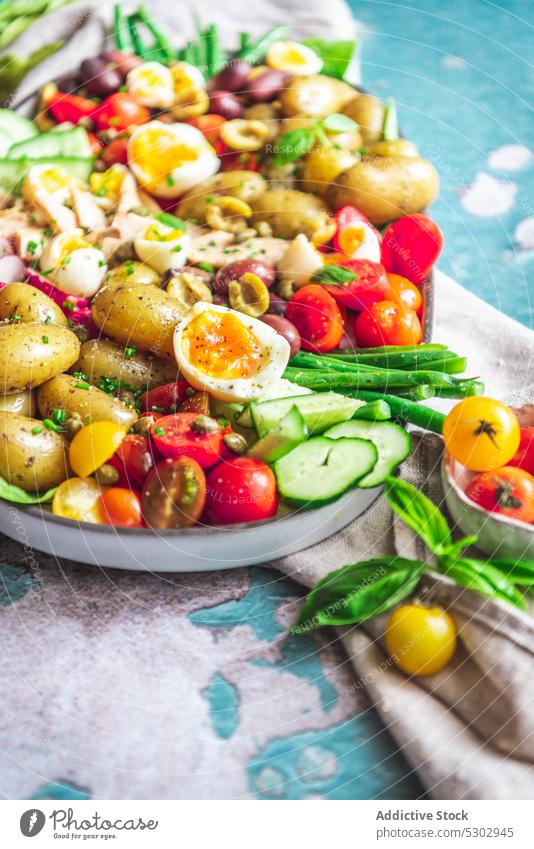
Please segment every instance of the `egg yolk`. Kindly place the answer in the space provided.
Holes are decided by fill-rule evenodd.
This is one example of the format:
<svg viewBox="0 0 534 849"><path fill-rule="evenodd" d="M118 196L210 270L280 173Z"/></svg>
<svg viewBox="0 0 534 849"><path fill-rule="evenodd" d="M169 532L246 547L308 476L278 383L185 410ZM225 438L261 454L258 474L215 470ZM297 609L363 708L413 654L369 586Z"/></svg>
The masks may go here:
<svg viewBox="0 0 534 849"><path fill-rule="evenodd" d="M167 87L167 81L162 74L155 69L150 68L146 68L141 70L136 74L135 85L138 95L142 96L146 96L151 94L155 88L163 87Z"/></svg>
<svg viewBox="0 0 534 849"><path fill-rule="evenodd" d="M289 48L282 53L281 59L289 64L296 66L300 66L305 64L306 59L299 51L294 48Z"/></svg>
<svg viewBox="0 0 534 849"><path fill-rule="evenodd" d="M94 247L90 243L78 237L73 236L73 237L62 240L60 244L60 248L59 261L64 264L66 260L75 250Z"/></svg>
<svg viewBox="0 0 534 849"><path fill-rule="evenodd" d="M175 92L178 94L194 93L196 86L192 78L180 67L171 68Z"/></svg>
<svg viewBox="0 0 534 849"><path fill-rule="evenodd" d="M117 200L125 175L121 169L113 167L102 173L94 172L90 175L90 187L92 192L98 197L106 197L113 200Z"/></svg>
<svg viewBox="0 0 534 849"><path fill-rule="evenodd" d="M131 142L133 159L143 173L145 182L156 183L168 177L173 171L197 160L199 151L178 140L173 133L168 133L158 128L153 128L138 134Z"/></svg>
<svg viewBox="0 0 534 849"><path fill-rule="evenodd" d="M54 193L68 188L68 180L66 176L57 169L51 168L44 171L40 174L38 179L41 186L47 193Z"/></svg>
<svg viewBox="0 0 534 849"><path fill-rule="evenodd" d="M228 380L242 378L249 378L257 372L260 365L262 352L259 341L252 331L233 313L221 313L211 310L206 310L191 320L183 332L181 344L183 353L188 362L206 376Z"/></svg>
<svg viewBox="0 0 534 849"><path fill-rule="evenodd" d="M168 242L172 242L182 238L184 231L182 230L174 229L165 231L161 230L155 225L149 226L144 235L144 239L149 241Z"/></svg>
<svg viewBox="0 0 534 849"><path fill-rule="evenodd" d="M349 226L340 232L338 239L339 246L346 255L351 256L361 245L365 236L364 228L357 226Z"/></svg>

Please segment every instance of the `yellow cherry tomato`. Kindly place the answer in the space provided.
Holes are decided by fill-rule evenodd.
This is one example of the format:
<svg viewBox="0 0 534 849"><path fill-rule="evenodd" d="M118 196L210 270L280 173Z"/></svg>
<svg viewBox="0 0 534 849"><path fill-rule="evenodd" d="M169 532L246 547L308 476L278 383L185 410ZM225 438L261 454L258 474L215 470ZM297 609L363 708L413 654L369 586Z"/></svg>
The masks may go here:
<svg viewBox="0 0 534 849"><path fill-rule="evenodd" d="M84 521L99 524L104 522L101 511L100 504L101 489L93 478L70 478L62 483L57 489L52 502L52 511L55 515L78 521Z"/></svg>
<svg viewBox="0 0 534 849"><path fill-rule="evenodd" d="M516 417L510 408L500 401L484 397L468 397L457 404L446 417L443 428L443 438L447 449L454 459L473 471L489 471L506 465L518 450L520 439L520 428Z"/></svg>
<svg viewBox="0 0 534 849"><path fill-rule="evenodd" d="M88 425L76 433L70 445L69 454L70 466L78 477L87 477L108 460L112 457L124 438L127 432L125 428L111 421L98 421Z"/></svg>
<svg viewBox="0 0 534 849"><path fill-rule="evenodd" d="M418 604L405 604L395 610L388 621L385 638L386 647L389 654L399 668L408 675L425 676L434 674L446 666L454 654L457 643L455 624L449 614L437 607L429 607Z"/></svg>

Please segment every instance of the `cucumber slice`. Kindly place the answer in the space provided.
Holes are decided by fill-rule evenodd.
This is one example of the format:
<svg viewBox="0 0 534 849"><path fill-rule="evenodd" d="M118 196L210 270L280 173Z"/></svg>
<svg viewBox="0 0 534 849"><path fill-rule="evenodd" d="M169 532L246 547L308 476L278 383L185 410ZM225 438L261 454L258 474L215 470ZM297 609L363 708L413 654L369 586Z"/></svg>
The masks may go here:
<svg viewBox="0 0 534 849"><path fill-rule="evenodd" d="M7 133L0 128L0 157L6 156L8 151L12 144L12 140L7 134Z"/></svg>
<svg viewBox="0 0 534 849"><path fill-rule="evenodd" d="M34 165L43 164L56 165L61 167L70 174L84 182L88 182L91 173L93 169L94 160L91 156L86 158L68 157L52 157L41 159L24 158L15 160L9 159L0 159L0 188L15 195L20 194L21 185L29 170Z"/></svg>
<svg viewBox="0 0 534 849"><path fill-rule="evenodd" d="M256 402L257 403L269 400L276 400L282 398L290 398L313 394L313 390L299 386L284 378L281 378L271 385ZM254 428L251 412L251 402L244 406L238 415L236 415L235 420L241 427L248 428Z"/></svg>
<svg viewBox="0 0 534 849"><path fill-rule="evenodd" d="M50 131L22 141L12 145L8 154L9 159L18 159L24 157L38 158L57 157L91 157L91 147L87 131L81 125L64 131Z"/></svg>
<svg viewBox="0 0 534 849"><path fill-rule="evenodd" d="M306 439L307 429L303 418L297 407L293 405L280 422L249 449L248 455L260 459L269 464L273 463L291 451Z"/></svg>
<svg viewBox="0 0 534 849"><path fill-rule="evenodd" d="M411 447L410 435L401 427L393 422L369 421L359 421L353 420L339 424L328 430L325 436L332 439L345 438L359 438L371 440L375 445L378 451L378 460L371 473L358 482L358 486L364 488L370 488L380 485L410 453Z"/></svg>
<svg viewBox="0 0 534 849"><path fill-rule="evenodd" d="M0 109L0 130L10 138L12 144L28 139L38 134L37 128L32 121L9 109Z"/></svg>
<svg viewBox="0 0 534 849"><path fill-rule="evenodd" d="M323 392L307 395L277 399L268 401L252 402L250 409L253 422L259 437L271 430L289 410L295 404L303 417L309 433L320 433L335 424L351 418L359 407L363 406L365 402L333 392Z"/></svg>
<svg viewBox="0 0 534 849"><path fill-rule="evenodd" d="M303 443L275 463L274 468L279 493L289 503L303 507L314 507L331 502L341 496L344 492L370 473L377 461L378 454L375 446L371 441L357 438L341 438L333 440L320 435Z"/></svg>

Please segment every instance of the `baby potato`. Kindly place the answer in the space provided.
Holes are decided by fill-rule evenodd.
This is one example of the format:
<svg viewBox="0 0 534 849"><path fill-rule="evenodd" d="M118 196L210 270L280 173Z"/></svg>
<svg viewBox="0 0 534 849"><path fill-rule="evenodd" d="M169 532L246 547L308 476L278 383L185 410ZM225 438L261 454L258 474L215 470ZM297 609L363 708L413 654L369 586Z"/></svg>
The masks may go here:
<svg viewBox="0 0 534 849"><path fill-rule="evenodd" d="M305 157L300 173L300 179L303 189L307 192L311 192L326 197L330 184L334 182L339 175L350 168L358 161L359 155L346 150L331 147L317 146Z"/></svg>
<svg viewBox="0 0 534 849"><path fill-rule="evenodd" d="M439 177L433 165L427 160L412 156L392 157L365 156L362 160L338 177L336 183L331 186L327 195L332 208L336 210L347 204L355 205L374 225L381 225L399 217L421 211L431 204L438 194L439 186Z"/></svg>
<svg viewBox="0 0 534 849"><path fill-rule="evenodd" d="M377 98L369 94L359 94L348 103L344 105L343 113L355 121L359 126L364 144L368 144L381 138L383 129L385 108L384 104Z"/></svg>
<svg viewBox="0 0 534 849"><path fill-rule="evenodd" d="M289 116L301 114L318 118L323 118L332 113L343 111L343 107L353 99L355 94L354 88L348 84L340 80L318 74L314 75L295 77L281 94L280 99L284 115Z"/></svg>
<svg viewBox="0 0 534 849"><path fill-rule="evenodd" d="M185 193L177 208L177 216L186 219L193 219L202 225L206 220L206 197L230 196L235 197L249 204L265 191L268 187L267 183L261 175L252 171L242 170L244 171L232 171L220 173L197 185L189 191Z"/></svg>
<svg viewBox="0 0 534 849"><path fill-rule="evenodd" d="M88 384L73 375L61 374L48 381L39 388L37 401L40 414L44 418L50 417L54 409L64 410L69 414L78 413L85 425L95 421L112 421L129 429L138 418L137 412L118 399L109 395L96 387Z"/></svg>
<svg viewBox="0 0 534 849"><path fill-rule="evenodd" d="M40 420L8 412L0 412L0 475L10 483L19 487L28 492L42 492L58 485L67 478L69 473L67 443L64 436L46 428Z"/></svg>
<svg viewBox="0 0 534 849"><path fill-rule="evenodd" d="M168 359L159 359L148 353L126 348L121 344L110 339L101 338L91 340L82 344L79 358L73 367L73 371L82 371L90 383L98 384L102 377L109 377L115 380L123 382L134 389L146 391L156 386L177 380L178 372L176 363Z"/></svg>
<svg viewBox="0 0 534 849"><path fill-rule="evenodd" d="M28 389L20 392L0 395L0 412L9 412L30 417L34 417L37 410L36 394Z"/></svg>
<svg viewBox="0 0 534 849"><path fill-rule="evenodd" d="M131 260L120 264L109 270L104 279L104 283L109 284L137 283L146 284L152 284L156 286L161 286L161 278L159 274L149 266L141 262Z"/></svg>
<svg viewBox="0 0 534 849"><path fill-rule="evenodd" d="M141 284L123 284L112 286L106 285L97 292L92 302L92 313L94 321L98 328L113 339L126 346L133 346L144 351L150 351L160 356L174 358L173 345L173 335L175 326L185 313L182 304L164 291L158 288Z"/></svg>
<svg viewBox="0 0 534 849"><path fill-rule="evenodd" d="M379 156L385 156L393 158L400 156L411 156L418 157L419 153L417 148L413 142L403 138L397 139L376 141L369 144L368 149L369 154Z"/></svg>
<svg viewBox="0 0 534 849"><path fill-rule="evenodd" d="M16 321L25 322L34 322L52 324L62 327L67 327L67 320L61 309L53 300L33 286L27 283L13 282L0 290L0 320L11 319L17 315Z"/></svg>
<svg viewBox="0 0 534 849"><path fill-rule="evenodd" d="M79 356L80 342L76 335L69 329L52 325L11 323L0 327L0 393L4 394L17 392L27 388L38 386L56 375L69 369Z"/></svg>
<svg viewBox="0 0 534 849"><path fill-rule="evenodd" d="M312 243L319 244L329 241L336 229L336 225L330 217L328 209L323 200L308 193L292 189L274 189L264 193L251 204L253 211L252 222L265 221L271 226L274 236L290 240L302 232Z"/></svg>

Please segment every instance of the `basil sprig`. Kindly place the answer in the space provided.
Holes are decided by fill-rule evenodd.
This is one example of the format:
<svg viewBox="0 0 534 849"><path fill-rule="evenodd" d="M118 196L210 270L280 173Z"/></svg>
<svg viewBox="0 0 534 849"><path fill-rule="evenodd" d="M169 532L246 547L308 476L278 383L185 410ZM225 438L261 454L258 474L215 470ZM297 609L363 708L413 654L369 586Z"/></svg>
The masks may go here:
<svg viewBox="0 0 534 849"><path fill-rule="evenodd" d="M419 561L394 556L378 558L344 566L319 581L306 597L297 625L292 628L294 633L302 633L328 625L338 626L361 623L390 609L414 592L424 572L439 572L446 575L459 585L474 591L484 596L509 603L520 609L527 608L520 587L534 588L534 561L498 559L492 561L461 556L464 549L478 540L476 536L468 536L454 542L446 517L429 498L405 481L390 476L385 483L385 498L396 514L421 537L438 562L435 566Z"/></svg>
<svg viewBox="0 0 534 849"><path fill-rule="evenodd" d="M333 144L324 132L327 131L336 133L353 131L358 128L357 124L347 116L338 113L334 113L322 121L314 120L313 126L290 130L280 136L273 146L274 152L272 159L273 165L278 166L285 165L297 161L307 154L318 141L325 146L329 146Z"/></svg>
<svg viewBox="0 0 534 849"><path fill-rule="evenodd" d="M4 478L0 477L0 498L10 502L27 505L50 502L52 500L57 488L57 486L43 493L37 494L31 494L14 485L8 483Z"/></svg>
<svg viewBox="0 0 534 849"><path fill-rule="evenodd" d="M332 264L324 266L314 273L311 279L312 282L323 283L334 285L343 285L358 278L358 275L350 269L338 265Z"/></svg>
<svg viewBox="0 0 534 849"><path fill-rule="evenodd" d="M304 39L302 43L311 48L323 61L322 74L339 79L343 79L356 49L357 44L355 40L337 41L328 41L316 38Z"/></svg>

